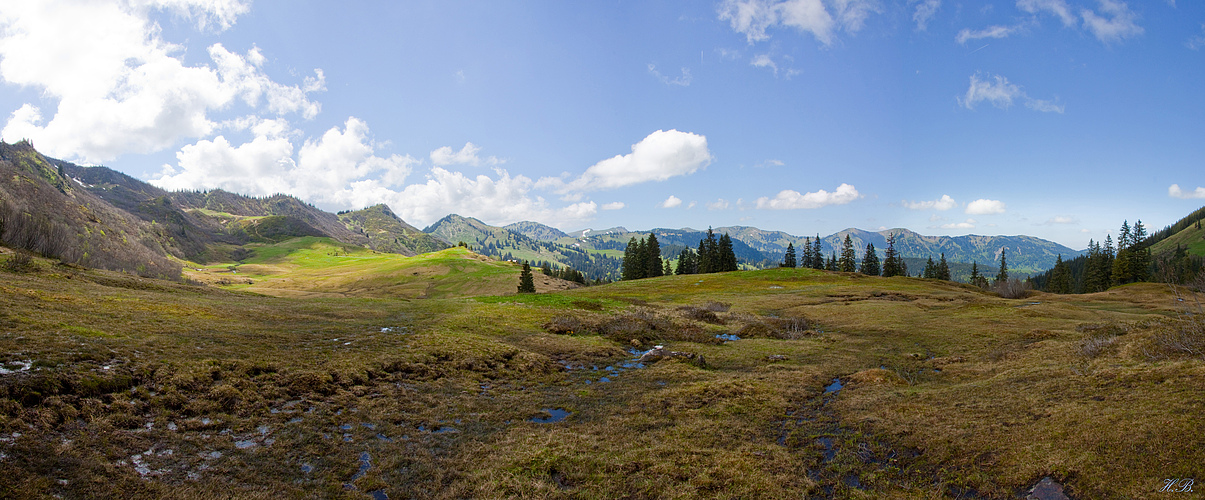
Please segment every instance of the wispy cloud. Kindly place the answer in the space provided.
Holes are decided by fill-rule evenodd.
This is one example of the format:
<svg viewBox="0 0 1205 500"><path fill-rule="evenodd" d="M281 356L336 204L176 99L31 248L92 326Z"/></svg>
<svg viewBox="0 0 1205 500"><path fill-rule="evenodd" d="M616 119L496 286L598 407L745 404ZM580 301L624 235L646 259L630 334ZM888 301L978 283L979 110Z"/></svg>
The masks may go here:
<svg viewBox="0 0 1205 500"><path fill-rule="evenodd" d="M824 45L832 45L838 28L854 34L861 29L870 15L881 12L878 1L872 0L831 0L828 6L820 0L724 0L718 10L719 20L728 21L735 32L745 35L749 44L768 39L767 29L780 27L793 28L800 32L809 33Z"/></svg>
<svg viewBox="0 0 1205 500"><path fill-rule="evenodd" d="M983 215L1000 214L1006 212L1006 204L999 200L979 199L968 204L964 212L969 215Z"/></svg>
<svg viewBox="0 0 1205 500"><path fill-rule="evenodd" d="M1184 199L1205 199L1205 187L1198 187L1192 191L1183 191L1178 184L1173 184L1167 190L1170 197Z"/></svg>
<svg viewBox="0 0 1205 500"><path fill-rule="evenodd" d="M778 66L769 55L765 54L755 56L751 61L750 64L755 67L762 68L770 68L776 77L778 73Z"/></svg>
<svg viewBox="0 0 1205 500"><path fill-rule="evenodd" d="M941 229L971 229L975 228L976 220L968 218L963 222L951 223L943 224L937 227Z"/></svg>
<svg viewBox="0 0 1205 500"><path fill-rule="evenodd" d="M626 206L624 202L612 202L604 204L600 207L603 210L618 210L623 208Z"/></svg>
<svg viewBox="0 0 1205 500"><path fill-rule="evenodd" d="M724 210L729 208L730 204L726 199L720 198L714 202L710 202L706 204L707 210Z"/></svg>
<svg viewBox="0 0 1205 500"><path fill-rule="evenodd" d="M677 77L673 78L664 75L657 70L655 65L651 63L647 65L649 73L662 83L669 86L689 86L692 80L691 72L688 68L681 68L681 75Z"/></svg>
<svg viewBox="0 0 1205 500"><path fill-rule="evenodd" d="M974 109L976 105L985 101L998 108L1005 109L1011 107L1015 100L1022 99L1027 107L1036 111L1062 113L1064 112L1064 106L1050 101L1031 98L1018 86L1008 81L1009 80L1001 75L997 75L981 78L979 73L970 76L970 85L965 95L958 98L958 102L968 109Z"/></svg>
<svg viewBox="0 0 1205 500"><path fill-rule="evenodd" d="M1202 47L1205 47L1205 24L1202 24L1202 33L1195 36L1189 39L1186 43L1187 47L1193 50L1198 50Z"/></svg>
<svg viewBox="0 0 1205 500"><path fill-rule="evenodd" d="M1017 32L1023 28L1020 24L1016 26L992 26L979 30L962 29L956 36L957 43L964 44L968 41L989 38L1005 38Z"/></svg>
<svg viewBox="0 0 1205 500"><path fill-rule="evenodd" d="M948 210L955 207L956 203L954 199L948 195L943 195L940 199L931 201L923 201L915 202L903 201L903 205L907 208L913 210L923 210L934 209L940 211Z"/></svg>
<svg viewBox="0 0 1205 500"><path fill-rule="evenodd" d="M1065 0L1017 0L1017 7L1021 10L1032 14L1036 14L1044 12L1052 14L1059 18L1065 26L1073 26L1077 23L1077 18L1073 13L1070 7Z"/></svg>
<svg viewBox="0 0 1205 500"><path fill-rule="evenodd" d="M915 4L916 6L913 15L913 20L916 24L917 31L926 31L929 22L936 14L941 5L941 0L909 0L909 5Z"/></svg>
<svg viewBox="0 0 1205 500"><path fill-rule="evenodd" d="M1125 2L1114 0L1098 0L1101 12L1105 15L1099 15L1090 9L1081 9L1081 15L1084 20L1083 27L1091 32L1102 42L1108 44L1119 42L1123 39L1144 34L1144 29L1137 24L1137 15L1131 11Z"/></svg>
<svg viewBox="0 0 1205 500"><path fill-rule="evenodd" d="M1059 216L1055 216L1042 223L1042 225L1052 226L1053 225L1071 225L1078 224L1080 221L1076 218L1072 216L1060 215Z"/></svg>
<svg viewBox="0 0 1205 500"><path fill-rule="evenodd" d="M773 198L761 197L756 200L756 208L761 209L786 210L791 209L813 209L831 205L847 204L861 197L861 196L853 185L843 183L832 192L821 189L817 191L803 194L793 190L782 190Z"/></svg>
<svg viewBox="0 0 1205 500"><path fill-rule="evenodd" d="M460 165L479 166L483 164L488 165L498 165L506 162L493 156L482 159L477 154L481 148L468 141L458 152L447 146L441 147L431 152L429 156L435 166L456 165Z"/></svg>

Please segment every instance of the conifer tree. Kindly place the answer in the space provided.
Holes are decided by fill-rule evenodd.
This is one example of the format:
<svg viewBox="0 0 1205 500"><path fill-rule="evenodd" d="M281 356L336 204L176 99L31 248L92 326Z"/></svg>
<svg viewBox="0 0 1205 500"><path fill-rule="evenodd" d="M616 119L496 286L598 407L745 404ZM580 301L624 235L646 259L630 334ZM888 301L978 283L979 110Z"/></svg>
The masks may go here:
<svg viewBox="0 0 1205 500"><path fill-rule="evenodd" d="M819 270L824 269L825 267L824 257L822 251L821 240L818 233L813 241L813 263L812 268Z"/></svg>
<svg viewBox="0 0 1205 500"><path fill-rule="evenodd" d="M873 243L868 243L860 271L863 274L871 276L877 276L881 274L880 263L875 250Z"/></svg>
<svg viewBox="0 0 1205 500"><path fill-rule="evenodd" d="M882 275L885 277L891 277L895 276L906 275L906 271L900 268L899 263L899 255L894 247L896 236L893 232L887 236L887 246L884 258Z"/></svg>
<svg viewBox="0 0 1205 500"><path fill-rule="evenodd" d="M1001 256L999 269L998 273L996 277L996 283L1003 283L1007 282L1009 276L1007 271L1006 256L1006 248L1001 248Z"/></svg>
<svg viewBox="0 0 1205 500"><path fill-rule="evenodd" d="M927 261L925 266L920 276L927 279L935 279L938 275L937 268L930 255Z"/></svg>
<svg viewBox="0 0 1205 500"><path fill-rule="evenodd" d="M663 267L660 252L660 245L656 238L655 233L650 233L647 242L644 247L644 251L645 277L655 277L663 275Z"/></svg>
<svg viewBox="0 0 1205 500"><path fill-rule="evenodd" d="M674 274L673 270L671 267L670 261L668 259L664 261L664 266L662 271L662 275L669 276Z"/></svg>
<svg viewBox="0 0 1205 500"><path fill-rule="evenodd" d="M838 263L835 250L834 250L827 261L826 270L835 272L840 269Z"/></svg>
<svg viewBox="0 0 1205 500"><path fill-rule="evenodd" d="M688 248L684 248L681 252L679 256L675 273L679 275L690 274L695 274L698 272L697 265L697 254Z"/></svg>
<svg viewBox="0 0 1205 500"><path fill-rule="evenodd" d="M792 268L796 268L796 253L792 243L789 243L786 252L784 256L784 260L780 267Z"/></svg>
<svg viewBox="0 0 1205 500"><path fill-rule="evenodd" d="M544 275L548 276L552 276L553 274L552 270L549 263L545 261L545 262L542 263L541 267L541 271Z"/></svg>
<svg viewBox="0 0 1205 500"><path fill-rule="evenodd" d="M721 266L719 252L719 245L715 235L711 227L709 226L706 239L700 241L699 253L699 273L711 273L718 272Z"/></svg>
<svg viewBox="0 0 1205 500"><path fill-rule="evenodd" d="M728 233L724 233L720 238L717 247L717 251L719 258L719 272L724 272L735 271L739 269L738 262L734 252L732 241Z"/></svg>
<svg viewBox="0 0 1205 500"><path fill-rule="evenodd" d="M799 267L806 268L813 268L812 259L812 246L810 237L805 237L805 241L802 246L802 256Z"/></svg>
<svg viewBox="0 0 1205 500"><path fill-rule="evenodd" d="M980 274L977 266L977 262L973 262L973 265L970 278L969 283L975 286L986 289L988 286L987 278Z"/></svg>
<svg viewBox="0 0 1205 500"><path fill-rule="evenodd" d="M949 281L951 280L951 273L947 262L944 256L944 252L941 253L939 264L938 262L936 270L936 275L937 279Z"/></svg>
<svg viewBox="0 0 1205 500"><path fill-rule="evenodd" d="M1066 262L1062 260L1061 255L1059 253L1047 287L1048 291L1059 294L1066 294L1071 292L1071 279L1069 267Z"/></svg>
<svg viewBox="0 0 1205 500"><path fill-rule="evenodd" d="M625 249L622 264L622 280L631 280L638 279L639 272L637 266L637 261L636 252L638 248L635 237L631 237Z"/></svg>
<svg viewBox="0 0 1205 500"><path fill-rule="evenodd" d="M843 242L840 260L839 261L839 269L843 272L856 272L856 253L850 235L847 234Z"/></svg>
<svg viewBox="0 0 1205 500"><path fill-rule="evenodd" d="M525 261L523 264L518 287L518 293L536 293L533 276L529 264Z"/></svg>

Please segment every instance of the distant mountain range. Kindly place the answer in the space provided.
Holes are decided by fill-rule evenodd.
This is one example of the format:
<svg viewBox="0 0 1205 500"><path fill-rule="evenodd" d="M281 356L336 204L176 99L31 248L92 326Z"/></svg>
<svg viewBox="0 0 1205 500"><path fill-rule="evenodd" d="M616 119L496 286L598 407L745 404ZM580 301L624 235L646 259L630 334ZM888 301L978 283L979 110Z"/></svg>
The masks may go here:
<svg viewBox="0 0 1205 500"><path fill-rule="evenodd" d="M696 248L707 231L690 228L632 231L622 227L565 232L537 222L523 221L501 227L491 226L479 220L451 214L421 230L405 222L384 205L331 214L286 194L255 198L219 190L169 192L105 167L83 167L39 155L30 144L0 144L0 201L29 216L71 242L63 257L86 264L152 275L169 275L180 266L168 257L201 263L240 260L259 242L272 242L300 236L321 236L383 252L411 255L443 249L463 241L480 253L499 258L574 267L592 278L617 278L623 250L629 240L656 233L665 257L673 260L684 247ZM873 243L881 257L888 234L897 234L896 247L905 257L937 259L943 252L947 260L994 267L1005 250L1010 270L1032 273L1053 267L1058 254L1067 260L1083 253L1052 242L1029 236L926 236L901 228L872 232L851 228L820 238L823 253L838 252L848 234L860 259L867 243ZM745 226L714 227L716 235L730 234L736 255L748 267L776 266L791 243L801 252L807 237ZM6 242L14 226L2 228Z"/></svg>

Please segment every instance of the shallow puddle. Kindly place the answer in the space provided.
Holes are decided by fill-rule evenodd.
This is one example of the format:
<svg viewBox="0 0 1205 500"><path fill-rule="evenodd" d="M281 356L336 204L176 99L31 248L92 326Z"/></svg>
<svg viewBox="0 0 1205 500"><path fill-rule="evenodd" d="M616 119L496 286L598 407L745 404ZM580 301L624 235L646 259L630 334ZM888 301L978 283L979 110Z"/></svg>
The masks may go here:
<svg viewBox="0 0 1205 500"><path fill-rule="evenodd" d="M571 415L571 412L560 408L544 408L541 410L549 414L549 416L544 418L536 417L531 418L530 421L536 423L554 423L562 421L566 418Z"/></svg>
<svg viewBox="0 0 1205 500"><path fill-rule="evenodd" d="M839 379L835 378L831 384L825 387L824 393L835 393L839 391L843 388L843 385Z"/></svg>
<svg viewBox="0 0 1205 500"><path fill-rule="evenodd" d="M716 334L716 338L726 341L736 341L741 339L733 334Z"/></svg>

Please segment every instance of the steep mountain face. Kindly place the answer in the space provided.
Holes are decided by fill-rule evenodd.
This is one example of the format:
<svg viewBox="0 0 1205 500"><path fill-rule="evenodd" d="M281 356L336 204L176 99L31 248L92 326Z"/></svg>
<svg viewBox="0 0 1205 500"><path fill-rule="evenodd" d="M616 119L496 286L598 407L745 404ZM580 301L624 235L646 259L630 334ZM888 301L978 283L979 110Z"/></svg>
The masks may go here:
<svg viewBox="0 0 1205 500"><path fill-rule="evenodd" d="M592 279L605 277L616 278L621 263L617 257L590 251L568 235L560 237L557 241L542 241L505 228L491 226L479 220L454 214L446 216L423 230L450 243L465 242L477 252L504 260L526 260L536 264L547 263L558 266L567 266L582 272Z"/></svg>
<svg viewBox="0 0 1205 500"><path fill-rule="evenodd" d="M423 232L407 223L393 213L386 205L379 204L357 211L345 212L338 214L339 219L349 228L367 237L369 241L369 247L379 252L396 253L409 256L441 250L451 247L448 243L433 235Z"/></svg>
<svg viewBox="0 0 1205 500"><path fill-rule="evenodd" d="M173 201L183 209L188 210L202 209L214 212L246 217L282 216L295 219L316 230L320 235L330 237L342 242L364 246L368 245L368 237L350 229L336 215L322 210L291 196L278 194L264 198L254 198L231 193L221 190L214 190L205 192L175 192L170 195Z"/></svg>
<svg viewBox="0 0 1205 500"><path fill-rule="evenodd" d="M166 257L167 251L161 243L171 238L163 224L146 222L112 205L88 191L66 173L64 168L41 155L28 143L23 141L12 145L0 142L0 237L6 245L38 252L46 256L91 267L135 273L145 276L179 279L180 267Z"/></svg>
<svg viewBox="0 0 1205 500"><path fill-rule="evenodd" d="M539 241L554 241L568 236L567 234L555 228L531 221L522 221L503 226L503 228Z"/></svg>

